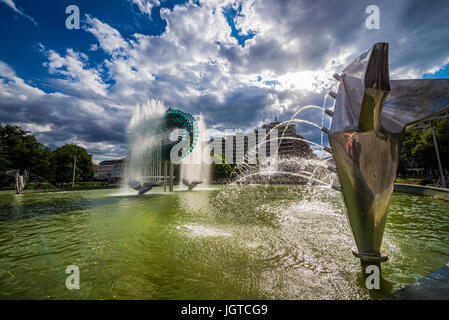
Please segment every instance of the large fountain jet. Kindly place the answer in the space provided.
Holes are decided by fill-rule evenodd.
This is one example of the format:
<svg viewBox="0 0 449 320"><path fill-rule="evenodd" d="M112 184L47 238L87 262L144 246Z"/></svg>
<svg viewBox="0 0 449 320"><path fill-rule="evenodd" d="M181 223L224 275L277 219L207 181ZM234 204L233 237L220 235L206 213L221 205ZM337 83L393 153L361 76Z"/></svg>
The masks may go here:
<svg viewBox="0 0 449 320"><path fill-rule="evenodd" d="M380 251L382 238L386 221L387 211L394 186L400 149L405 129L409 125L424 121L449 111L449 79L397 80L389 80L388 43L377 43L353 62L336 78L339 82L329 135L330 142L346 209L346 213L357 247L353 252L356 257L360 258L363 266L380 263L387 260L387 256Z"/></svg>
<svg viewBox="0 0 449 320"><path fill-rule="evenodd" d="M161 101L153 100L141 106L137 106L130 123L130 135L131 149L128 158L125 176L125 182L127 182L127 186L137 191L139 195L149 192L152 188L163 183L165 192L167 185L167 174L169 178L169 190L173 192L173 178L174 172L173 161L178 161L183 159L196 149L198 137L198 127L197 122L193 116L187 113L170 108L164 111L165 107ZM182 129L180 135L178 129ZM170 173L167 172L169 166ZM190 185L194 181L189 181Z"/></svg>
<svg viewBox="0 0 449 320"><path fill-rule="evenodd" d="M194 149L185 157L181 160L180 173L180 186L184 185L189 189L187 190L192 190L200 184L205 185L209 185L210 175L210 165L203 162L203 155L205 152L210 153L207 143L203 142L204 135L206 131L206 127L205 122L201 114L196 117L198 135L197 136L198 141L197 142Z"/></svg>

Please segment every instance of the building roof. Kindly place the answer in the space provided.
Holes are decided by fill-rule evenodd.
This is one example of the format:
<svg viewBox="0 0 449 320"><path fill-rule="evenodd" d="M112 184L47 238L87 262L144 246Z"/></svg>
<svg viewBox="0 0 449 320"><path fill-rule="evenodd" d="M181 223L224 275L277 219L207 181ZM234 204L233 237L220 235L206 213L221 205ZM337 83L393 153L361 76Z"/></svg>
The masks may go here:
<svg viewBox="0 0 449 320"><path fill-rule="evenodd" d="M100 164L100 166L103 165L114 164L121 163L125 161L125 159L119 159L117 160L107 160L100 162L99 166Z"/></svg>

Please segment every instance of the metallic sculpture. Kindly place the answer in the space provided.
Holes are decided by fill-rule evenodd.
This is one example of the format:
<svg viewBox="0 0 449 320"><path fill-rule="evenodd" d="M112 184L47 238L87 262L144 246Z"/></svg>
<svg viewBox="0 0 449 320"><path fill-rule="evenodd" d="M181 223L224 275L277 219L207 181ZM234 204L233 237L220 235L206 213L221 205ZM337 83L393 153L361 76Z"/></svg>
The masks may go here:
<svg viewBox="0 0 449 320"><path fill-rule="evenodd" d="M165 113L163 117L162 127L160 128L159 133L162 137L162 160L173 160L178 161L188 155L194 148L198 140L198 126L197 122L193 116L180 110L170 109L169 108ZM183 140L186 142L179 151L176 159L170 159L170 152L172 148ZM169 134L176 129L181 129L185 130L185 135L179 135L176 141L170 141Z"/></svg>
<svg viewBox="0 0 449 320"><path fill-rule="evenodd" d="M16 190L17 194L23 193L22 192L28 179L28 174L26 170L23 175L20 175L20 170L8 170L10 171L6 171L6 175L9 176L13 177L15 178L15 182Z"/></svg>
<svg viewBox="0 0 449 320"><path fill-rule="evenodd" d="M144 154L138 163L148 168L145 175L137 175L137 178L128 180L128 185L135 190L141 195L149 191L154 187L159 185L161 176L160 175L163 167L164 192L167 186L167 171L169 167L168 179L169 185L169 191L173 191L173 177L174 173L173 162L178 162L192 152L197 143L199 134L197 122L193 116L180 110L169 108L164 114L158 115L142 122L134 130L139 133L144 132L146 137L152 137L151 141L146 147L147 149ZM198 183L194 181L188 184L189 190L193 189Z"/></svg>
<svg viewBox="0 0 449 320"><path fill-rule="evenodd" d="M449 79L397 80L389 80L388 43L377 43L342 71L342 75L333 75L339 82L337 94L329 94L336 99L333 112L327 111L328 115L332 116L331 130L323 129L328 134L336 167L348 219L357 247L353 252L356 257L360 258L363 267L372 264L380 265L380 262L387 261L387 255L380 251L389 203L393 191L401 145L406 127L426 120L449 110Z"/></svg>
<svg viewBox="0 0 449 320"><path fill-rule="evenodd" d="M151 182L141 183L137 181L133 180L129 180L128 185L133 189L137 191L138 191L138 195L142 195L147 192L151 190L154 187L159 185L159 184Z"/></svg>
<svg viewBox="0 0 449 320"><path fill-rule="evenodd" d="M188 187L189 192L190 191L198 185L203 183L204 182L200 180L196 180L190 181L187 179L183 178L182 181L183 184Z"/></svg>

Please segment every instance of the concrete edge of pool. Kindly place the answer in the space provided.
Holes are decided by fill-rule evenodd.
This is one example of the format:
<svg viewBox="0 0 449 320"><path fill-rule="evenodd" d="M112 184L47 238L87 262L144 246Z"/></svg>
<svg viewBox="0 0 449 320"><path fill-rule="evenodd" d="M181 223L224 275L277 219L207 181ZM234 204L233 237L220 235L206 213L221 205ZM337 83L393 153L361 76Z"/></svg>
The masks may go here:
<svg viewBox="0 0 449 320"><path fill-rule="evenodd" d="M449 189L442 188L436 187L423 186L411 184L402 184L394 183L394 192L402 192L421 195L434 197L435 198L444 200L449 201ZM84 187L66 188L44 189L28 189L23 191L24 194L29 193L46 193L51 192L74 191L96 190L109 189L120 189L120 186L114 185L112 186ZM0 190L0 195L11 194L16 194L16 190ZM221 186L221 184L211 184L214 186Z"/></svg>
<svg viewBox="0 0 449 320"><path fill-rule="evenodd" d="M449 263L444 266L411 284L395 292L386 298L384 300L449 300Z"/></svg>
<svg viewBox="0 0 449 320"><path fill-rule="evenodd" d="M433 198L442 200L449 201L449 189L444 188L424 186L407 184L395 184L394 187L394 191L397 192L401 192L421 195L433 197Z"/></svg>

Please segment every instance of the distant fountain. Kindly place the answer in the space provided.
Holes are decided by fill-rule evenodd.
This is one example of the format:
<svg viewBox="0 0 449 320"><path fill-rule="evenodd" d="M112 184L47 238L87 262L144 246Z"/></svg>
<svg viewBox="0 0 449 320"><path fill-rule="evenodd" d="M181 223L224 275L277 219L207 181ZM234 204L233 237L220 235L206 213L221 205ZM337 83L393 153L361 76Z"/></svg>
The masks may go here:
<svg viewBox="0 0 449 320"><path fill-rule="evenodd" d="M193 152L197 154L192 156L194 160L201 159L201 146L198 142L198 124L194 117L187 113L170 108L166 110L164 104L157 100L152 100L136 107L129 125L130 147L124 177L125 188L131 188L137 191L139 195L146 193L163 182L165 192L167 184L167 176L169 181L169 191L173 191L174 163L178 163ZM197 175L194 167L184 171L186 175L184 179L190 189L208 179L207 170Z"/></svg>
<svg viewBox="0 0 449 320"><path fill-rule="evenodd" d="M208 143L205 139L206 126L202 115L200 114L197 118L198 130L198 134L199 140L196 146L191 153L181 160L180 171L180 187L185 186L190 190L201 184L204 186L209 184L210 180L210 165L204 162L202 158L203 157L203 153L207 148L206 144Z"/></svg>
<svg viewBox="0 0 449 320"><path fill-rule="evenodd" d="M25 188L26 185L35 185L34 190L46 189L49 187L52 189L57 188L43 177L25 170L21 176L19 168L14 170L9 170L5 172L6 175L14 178L15 186L17 194L21 194Z"/></svg>
<svg viewBox="0 0 449 320"><path fill-rule="evenodd" d="M155 186L159 185L162 179L161 142L160 129L163 124L162 117L165 110L165 105L160 101L156 100L152 100L142 105L138 105L133 113L129 126L130 151L127 159L124 182L126 188L130 187L142 194L150 190Z"/></svg>
<svg viewBox="0 0 449 320"><path fill-rule="evenodd" d="M18 170L10 170L6 172L6 176L7 175L11 177L14 177L15 181L15 185L17 194L21 194L23 190L28 179L28 174L26 170L23 175L20 175L20 170L16 169Z"/></svg>

